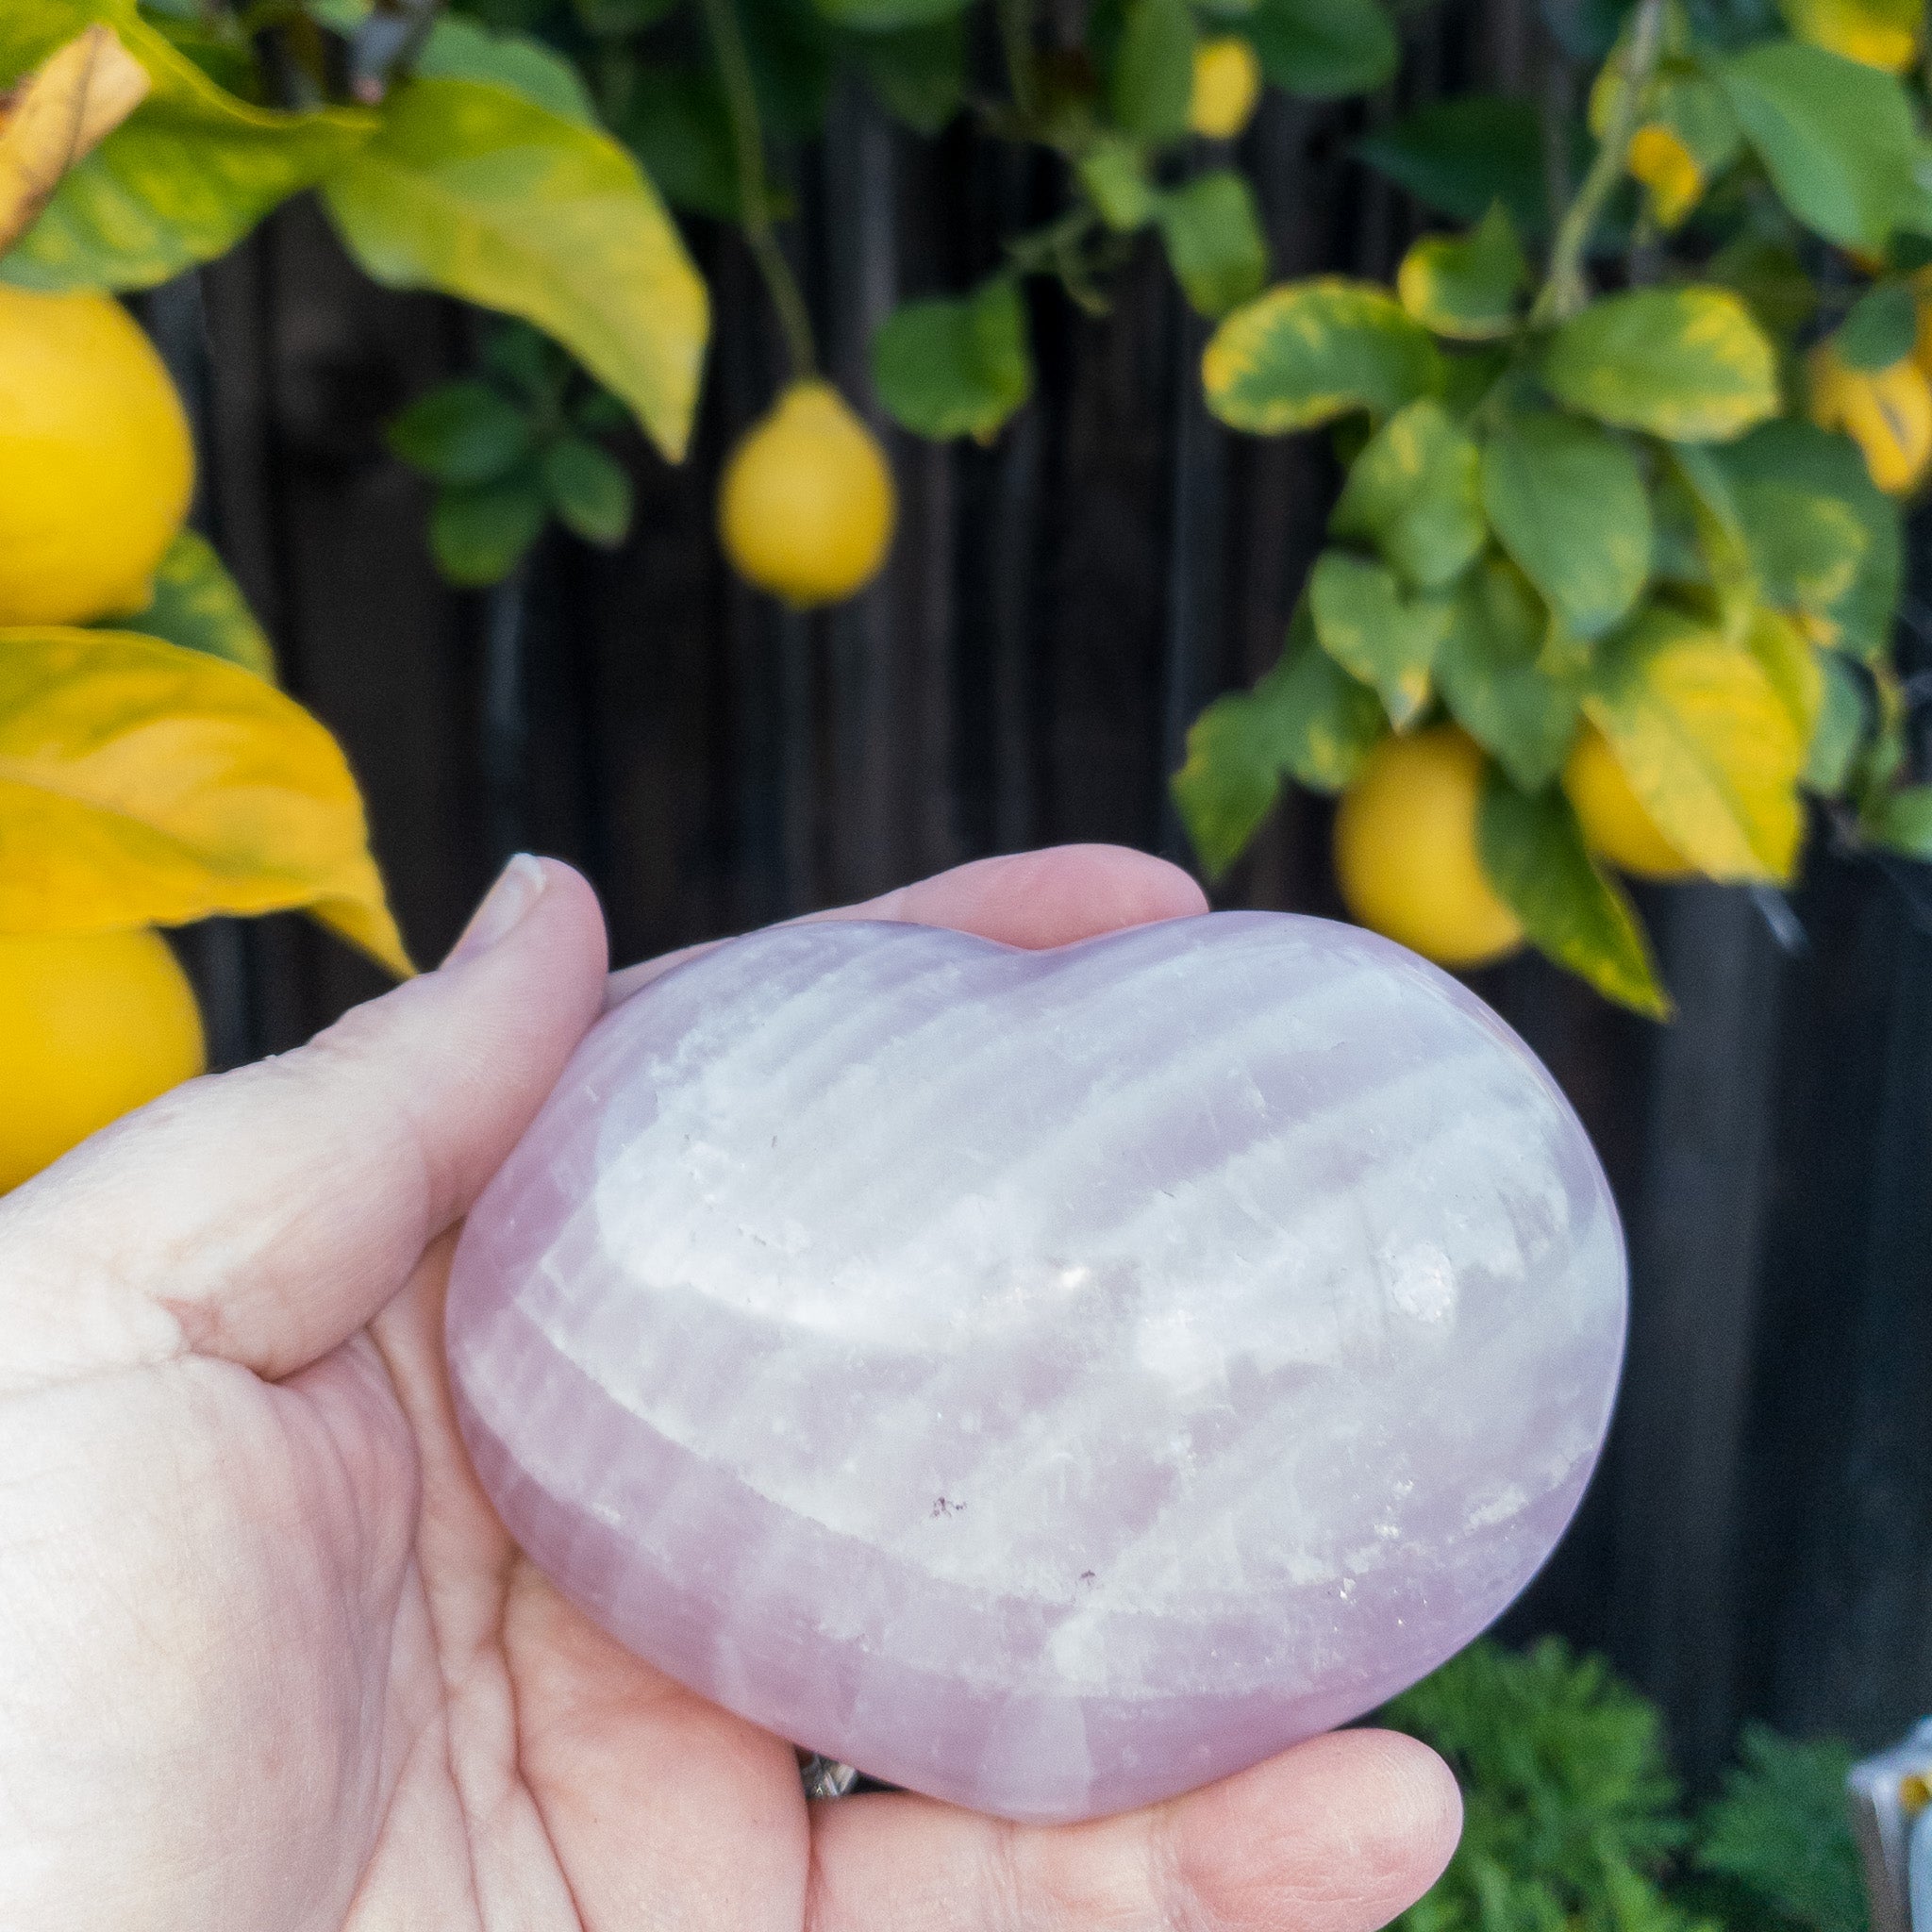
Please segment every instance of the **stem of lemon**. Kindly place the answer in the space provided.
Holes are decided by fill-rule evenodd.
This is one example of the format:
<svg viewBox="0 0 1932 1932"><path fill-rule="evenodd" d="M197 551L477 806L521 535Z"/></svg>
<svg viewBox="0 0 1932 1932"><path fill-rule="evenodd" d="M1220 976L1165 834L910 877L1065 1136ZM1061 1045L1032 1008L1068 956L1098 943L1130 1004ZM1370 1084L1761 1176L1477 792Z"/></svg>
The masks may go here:
<svg viewBox="0 0 1932 1932"><path fill-rule="evenodd" d="M816 371L816 353L808 314L796 280L779 244L772 218L763 142L753 79L733 0L704 0L704 11L724 85L734 142L741 226L779 320L785 337L794 379L808 379Z"/></svg>
<svg viewBox="0 0 1932 1932"><path fill-rule="evenodd" d="M1585 307L1590 296L1582 267L1585 250L1606 203L1625 172L1625 158L1643 95L1659 58L1664 0L1642 0L1633 23L1621 85L1614 96L1599 147L1583 180L1559 223L1553 244L1549 273L1528 318L1533 326L1561 321Z"/></svg>

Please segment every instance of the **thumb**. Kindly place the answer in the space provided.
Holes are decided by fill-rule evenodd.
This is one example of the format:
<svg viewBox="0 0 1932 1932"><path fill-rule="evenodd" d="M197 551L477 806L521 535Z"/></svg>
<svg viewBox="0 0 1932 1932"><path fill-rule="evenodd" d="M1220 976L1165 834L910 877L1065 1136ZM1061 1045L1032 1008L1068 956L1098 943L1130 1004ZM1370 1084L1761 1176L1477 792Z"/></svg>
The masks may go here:
<svg viewBox="0 0 1932 1932"><path fill-rule="evenodd" d="M519 857L506 869L444 966L356 1009L297 1052L185 1086L94 1138L0 1202L0 1279L7 1283L0 1352L0 1391L203 1352L277 1378L317 1359L369 1320L403 1285L429 1241L462 1215L535 1114L602 1002L607 957L601 914L589 885L560 862Z"/></svg>

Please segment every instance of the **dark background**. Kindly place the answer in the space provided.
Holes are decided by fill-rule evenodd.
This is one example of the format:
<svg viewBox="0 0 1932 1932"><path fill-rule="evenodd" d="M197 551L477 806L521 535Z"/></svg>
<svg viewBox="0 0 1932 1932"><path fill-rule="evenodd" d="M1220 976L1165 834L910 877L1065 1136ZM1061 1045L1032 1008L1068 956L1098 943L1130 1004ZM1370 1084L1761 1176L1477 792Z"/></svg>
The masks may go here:
<svg viewBox="0 0 1932 1932"><path fill-rule="evenodd" d="M904 515L890 571L874 591L827 617L792 618L728 576L710 533L719 453L769 401L780 369L747 258L730 235L691 225L720 322L693 457L678 471L632 443L640 512L629 542L606 555L553 534L515 583L489 595L452 593L426 560L424 489L383 451L382 422L474 352L474 317L362 282L305 203L225 261L142 305L198 415L206 461L199 522L220 544L276 641L288 685L341 735L365 787L376 846L412 950L430 960L449 943L504 854L526 846L578 862L603 891L620 961L875 891L976 855L1066 840L1112 840L1187 858L1163 788L1199 706L1272 660L1334 485L1320 439L1262 442L1228 436L1201 410L1195 369L1204 334L1151 258L1124 276L1114 313L1096 321L1035 290L1040 395L990 450L891 440ZM1474 979L1552 1066L1595 1137L1624 1208L1635 1264L1632 1351L1612 1445L1574 1532L1504 1628L1599 1646L1666 1707L1685 1771L1710 1778L1744 1718L1881 1743L1932 1705L1932 891L1919 869L1834 855L1817 842L1791 902L1804 940L1784 945L1746 893L1693 885L1641 893L1682 1016L1661 1029L1614 1010L1533 957ZM1051 169L955 131L935 144L909 141L856 92L839 96L824 141L796 152L799 254L831 371L865 407L864 341L898 296L957 291L998 262L997 237L1053 212ZM1332 269L1385 275L1414 226L1409 205L1349 158L1350 140L1430 88L1541 86L1539 39L1513 5L1448 8L1411 31L1404 99L1318 109L1272 98L1241 152L1261 192L1278 276ZM187 939L223 1062L289 1046L380 985L375 974L301 920L203 926ZM1224 903L1334 912L1324 801L1295 796L1220 896Z"/></svg>

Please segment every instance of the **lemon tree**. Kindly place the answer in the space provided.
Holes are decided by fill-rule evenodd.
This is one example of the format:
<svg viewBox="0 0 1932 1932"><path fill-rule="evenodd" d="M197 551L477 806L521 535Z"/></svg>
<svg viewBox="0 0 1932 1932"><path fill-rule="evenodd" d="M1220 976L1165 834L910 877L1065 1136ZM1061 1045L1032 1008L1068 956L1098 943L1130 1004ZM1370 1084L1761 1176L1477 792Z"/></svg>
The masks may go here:
<svg viewBox="0 0 1932 1932"><path fill-rule="evenodd" d="M1234 429L1269 436L1336 425L1347 474L1278 664L1250 691L1219 699L1194 724L1174 796L1210 874L1231 865L1288 782L1338 792L1337 875L1357 916L1448 964L1491 958L1512 929L1613 999L1657 1016L1669 1006L1622 874L1783 883L1795 874L1808 824L1828 817L1841 840L1932 858L1932 788L1911 781L1890 634L1900 586L1900 505L1932 472L1932 206L1921 179L1927 106L1915 71L1924 10L1854 0L1747 20L1641 0L1606 46L1579 112L1577 185L1549 217L1548 142L1516 104L1476 97L1435 105L1369 142L1364 155L1452 225L1415 242L1390 289L1329 277L1271 288L1224 318L1203 358L1208 406Z"/></svg>

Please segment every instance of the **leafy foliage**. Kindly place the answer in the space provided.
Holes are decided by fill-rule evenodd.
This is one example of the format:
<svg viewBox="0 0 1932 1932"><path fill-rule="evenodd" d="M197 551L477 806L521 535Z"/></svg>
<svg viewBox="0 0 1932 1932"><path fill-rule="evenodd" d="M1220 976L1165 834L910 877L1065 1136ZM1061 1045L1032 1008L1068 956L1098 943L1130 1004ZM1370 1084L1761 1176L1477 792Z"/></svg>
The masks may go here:
<svg viewBox="0 0 1932 1932"><path fill-rule="evenodd" d="M1721 1793L1694 1818L1685 1817L1665 1758L1658 1713L1595 1657L1576 1657L1552 1638L1521 1654L1481 1641L1384 1709L1379 1720L1425 1740L1447 1757L1465 1793L1463 1841L1439 1885L1397 1923L1407 1932L1867 1932L1867 1910L1843 1791L1851 1753L1834 1740L1796 1742L1757 1727L1747 1729Z"/></svg>
<svg viewBox="0 0 1932 1932"><path fill-rule="evenodd" d="M1700 1819L1694 1857L1697 1868L1725 1882L1721 1897L1738 1902L1735 1917L1766 1915L1810 1932L1866 1932L1870 1916L1855 1842L1845 1824L1845 1789L1853 1753L1837 1740L1790 1741L1760 1726L1751 1726L1740 1739L1740 1762L1726 1774L1722 1793Z"/></svg>
<svg viewBox="0 0 1932 1932"><path fill-rule="evenodd" d="M1589 720L1653 845L1714 879L1787 880L1797 866L1813 792L1847 841L1932 853L1932 787L1912 780L1890 641L1900 587L1899 497L1932 467L1932 197L1919 181L1924 101L1903 78L1922 37L1916 10L1874 0L1790 0L1786 21L1640 0L1601 45L1586 119L1594 141L1570 192L1527 107L1481 95L1433 104L1360 144L1360 155L1460 229L1424 233L1402 258L1393 291L1332 277L1277 285L1224 318L1203 358L1208 405L1231 428L1265 436L1336 425L1347 472L1304 602L1314 646L1401 731L1449 713L1491 759L1478 831L1482 869L1535 945L1613 998L1655 1017L1669 1010L1640 921L1591 846L1595 793L1574 808L1557 785ZM1282 698L1311 659L1295 638L1246 708L1223 698L1205 715L1174 794L1211 872L1226 866L1300 751L1304 714ZM1220 757L1246 774L1240 814L1218 809Z"/></svg>

